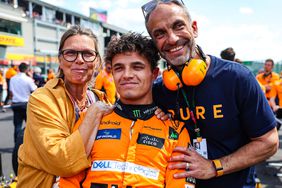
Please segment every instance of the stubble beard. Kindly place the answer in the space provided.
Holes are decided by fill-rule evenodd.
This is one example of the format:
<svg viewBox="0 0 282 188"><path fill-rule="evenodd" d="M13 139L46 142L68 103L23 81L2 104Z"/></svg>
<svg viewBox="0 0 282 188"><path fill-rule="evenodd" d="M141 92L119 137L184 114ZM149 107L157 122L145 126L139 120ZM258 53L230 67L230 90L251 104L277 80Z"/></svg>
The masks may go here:
<svg viewBox="0 0 282 188"><path fill-rule="evenodd" d="M192 41L188 44L188 52L187 50L186 54L173 58L171 58L167 57L165 53L160 53L160 54L168 63L177 67L179 67L185 64L187 61L195 56L195 52L196 44L194 40Z"/></svg>

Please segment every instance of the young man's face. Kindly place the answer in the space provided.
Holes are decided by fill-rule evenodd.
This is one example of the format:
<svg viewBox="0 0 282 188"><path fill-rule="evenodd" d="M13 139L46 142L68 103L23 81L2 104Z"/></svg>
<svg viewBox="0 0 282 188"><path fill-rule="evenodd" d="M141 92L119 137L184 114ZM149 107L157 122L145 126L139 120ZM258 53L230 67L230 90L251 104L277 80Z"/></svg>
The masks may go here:
<svg viewBox="0 0 282 188"><path fill-rule="evenodd" d="M147 23L147 28L157 47L160 52L161 56L167 60L170 63L176 66L182 65L190 58L194 56L195 46L195 39L197 36L197 22L189 22L187 15L183 9L177 5L170 3L162 3L157 6L152 12Z"/></svg>
<svg viewBox="0 0 282 188"><path fill-rule="evenodd" d="M141 56L136 52L129 52L115 55L112 61L112 71L115 84L118 92L120 96L120 100L125 104L152 104L152 86L153 82L157 76L159 69L151 70L151 65L145 57Z"/></svg>

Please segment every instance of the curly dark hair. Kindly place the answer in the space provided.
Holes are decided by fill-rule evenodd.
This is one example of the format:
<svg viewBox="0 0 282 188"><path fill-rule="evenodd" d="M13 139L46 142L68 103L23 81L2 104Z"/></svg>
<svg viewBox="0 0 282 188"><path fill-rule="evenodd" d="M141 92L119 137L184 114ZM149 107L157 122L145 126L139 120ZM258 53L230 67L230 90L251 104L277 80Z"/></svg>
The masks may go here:
<svg viewBox="0 0 282 188"><path fill-rule="evenodd" d="M116 37L111 40L108 45L105 58L106 61L112 62L112 60L115 55L127 52L136 52L147 59L151 64L151 69L153 70L158 66L158 62L160 58L158 51L151 38L147 36L143 36L142 34L133 32L128 32L130 33L125 34L120 37Z"/></svg>

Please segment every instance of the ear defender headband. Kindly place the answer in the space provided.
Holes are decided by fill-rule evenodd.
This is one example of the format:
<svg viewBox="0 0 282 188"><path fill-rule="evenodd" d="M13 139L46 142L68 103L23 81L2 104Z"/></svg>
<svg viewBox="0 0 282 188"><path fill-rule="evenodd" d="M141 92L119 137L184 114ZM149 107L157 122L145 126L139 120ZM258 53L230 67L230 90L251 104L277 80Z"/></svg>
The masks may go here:
<svg viewBox="0 0 282 188"><path fill-rule="evenodd" d="M206 57L201 49L197 44L197 54L202 58L200 59L191 59L187 62L185 64L180 72L175 68L169 65L167 70L163 71L163 81L165 86L170 90L175 91L183 86L184 83L187 86L196 86L200 84L202 82L206 75L207 69L206 61Z"/></svg>

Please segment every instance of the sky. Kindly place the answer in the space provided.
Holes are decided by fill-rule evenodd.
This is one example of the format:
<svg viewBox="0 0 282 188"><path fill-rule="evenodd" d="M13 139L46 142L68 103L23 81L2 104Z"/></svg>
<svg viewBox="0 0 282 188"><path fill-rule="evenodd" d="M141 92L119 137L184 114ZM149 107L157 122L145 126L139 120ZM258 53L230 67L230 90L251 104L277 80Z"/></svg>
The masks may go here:
<svg viewBox="0 0 282 188"><path fill-rule="evenodd" d="M219 57L222 50L228 47L233 47L236 53L236 57L244 61L263 61L268 58L272 58L276 62L282 62L282 1L280 0L183 0L192 17L198 24L199 35L196 40L197 44L201 46L206 54L214 55ZM146 35L148 35L144 25L144 18L140 7L148 1L148 0L61 0L42 0L48 3L89 16L89 7L100 9L107 10L108 16L107 23L120 27L129 31L142 32Z"/></svg>

